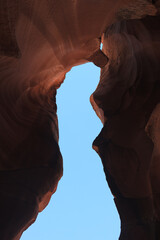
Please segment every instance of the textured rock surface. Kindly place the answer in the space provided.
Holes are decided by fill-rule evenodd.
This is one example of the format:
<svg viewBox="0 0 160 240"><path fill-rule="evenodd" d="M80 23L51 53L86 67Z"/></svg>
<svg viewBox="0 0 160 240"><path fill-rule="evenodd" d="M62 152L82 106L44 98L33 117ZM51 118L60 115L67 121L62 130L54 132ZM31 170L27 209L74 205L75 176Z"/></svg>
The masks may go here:
<svg viewBox="0 0 160 240"><path fill-rule="evenodd" d="M115 200L122 222L122 230L120 239L159 239L159 223L160 219L159 210L160 203L159 184L159 144L159 112L160 88L159 75L160 45L159 17L148 17L142 20L131 20L118 22L107 29L103 40L104 52L109 58L109 63L102 69L100 82L96 90L93 94L92 103L94 99L98 107L101 108L102 118L104 122L104 126L100 134L93 143L95 149L101 156L107 180L114 196Z"/></svg>
<svg viewBox="0 0 160 240"><path fill-rule="evenodd" d="M102 131L94 142L94 147L101 157L106 177L112 192L122 221L122 231L120 239L124 240L141 239L148 240L159 239L158 227L160 219L159 166L159 88L160 36L159 24L160 19L157 15L160 7L159 1L135 0L103 0L99 1L85 0L47 0L43 1L33 0L20 1L2 0L0 4L0 117L0 209L2 213L0 221L0 240L18 240L25 229L34 222L39 211L43 210L48 203L52 194L56 191L57 185L63 171L62 160L58 145L58 125L56 113L56 90L64 80L66 72L76 65L91 61L102 68L101 79L97 88L91 97L91 103L104 124ZM103 52L99 49L102 38L103 42ZM155 16L144 18L148 15Z"/></svg>

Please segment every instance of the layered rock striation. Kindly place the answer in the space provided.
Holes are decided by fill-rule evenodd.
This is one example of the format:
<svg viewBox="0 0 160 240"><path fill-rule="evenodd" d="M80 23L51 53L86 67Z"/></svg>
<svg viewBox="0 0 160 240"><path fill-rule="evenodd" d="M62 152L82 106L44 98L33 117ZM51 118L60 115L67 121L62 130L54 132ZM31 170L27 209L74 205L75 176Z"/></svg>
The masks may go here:
<svg viewBox="0 0 160 240"><path fill-rule="evenodd" d="M114 196L115 202L122 222L120 240L140 239L149 240L158 240L160 236L159 229L160 215L159 170L159 105L160 87L159 78L160 46L159 12L160 6L159 1L135 0L103 0L99 1L83 0L67 0L63 1L53 0L40 1L36 0L16 1L9 0L5 1L0 2L0 120L0 208L1 212L0 225L0 240L18 240L25 229L35 221L37 214L45 208L56 189L63 172L63 163L58 144L58 122L56 112L56 90L65 79L65 75L73 66L91 61L102 69L100 82L91 98L91 104L104 125L102 131L93 143L93 147L101 157L107 181ZM100 42L103 42L103 51L100 50Z"/></svg>

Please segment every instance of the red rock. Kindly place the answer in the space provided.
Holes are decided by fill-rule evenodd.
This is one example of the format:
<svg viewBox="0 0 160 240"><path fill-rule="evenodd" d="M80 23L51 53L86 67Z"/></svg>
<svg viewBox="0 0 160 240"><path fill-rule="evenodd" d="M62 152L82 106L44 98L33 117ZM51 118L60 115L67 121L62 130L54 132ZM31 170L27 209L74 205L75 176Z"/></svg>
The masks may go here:
<svg viewBox="0 0 160 240"><path fill-rule="evenodd" d="M57 185L63 173L62 157L58 145L58 126L56 112L56 90L64 80L66 74L73 66L90 61L102 68L100 83L91 98L92 105L104 124L102 131L94 142L94 147L101 157L107 180L115 198L115 202L122 221L122 231L120 239L127 240L137 239L152 240L159 239L159 201L160 197L159 190L159 143L158 139L159 121L158 112L159 90L160 35L158 14L160 7L159 1L135 0L117 0L111 1L107 0L95 1L87 0L43 1L33 0L21 1L3 0L0 4L0 117L0 190L1 194L0 205L1 216L0 223L0 240L18 240L24 230L34 222L39 211L43 210L48 203L52 194L56 191ZM103 51L100 50L100 41L103 37ZM148 15L154 16L144 18Z"/></svg>
<svg viewBox="0 0 160 240"><path fill-rule="evenodd" d="M116 23L107 29L103 40L104 52L109 58L109 62L107 66L102 69L101 78L100 82L96 90L93 94L92 102L95 101L103 113L105 121L102 131L93 144L95 149L99 154L102 160L106 177L112 192L115 197L115 202L121 218L122 228L120 239L124 240L141 239L150 240L155 239L159 239L159 223L160 219L159 210L160 203L159 184L159 173L160 169L159 164L160 159L158 150L159 142L158 138L159 132L159 104L160 99L159 64L160 53L157 47L160 43L159 27L160 17L148 17L142 20L129 20Z"/></svg>

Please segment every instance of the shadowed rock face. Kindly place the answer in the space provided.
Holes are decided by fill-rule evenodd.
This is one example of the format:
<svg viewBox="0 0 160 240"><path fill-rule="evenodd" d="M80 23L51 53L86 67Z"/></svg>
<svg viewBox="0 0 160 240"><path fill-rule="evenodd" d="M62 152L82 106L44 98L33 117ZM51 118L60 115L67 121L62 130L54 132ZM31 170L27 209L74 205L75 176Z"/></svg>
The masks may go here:
<svg viewBox="0 0 160 240"><path fill-rule="evenodd" d="M20 1L2 0L0 4L0 123L0 208L2 213L0 221L0 240L18 240L25 229L36 220L37 214L45 208L56 189L63 172L62 158L58 144L58 123L56 113L56 90L64 80L66 72L76 65L91 61L102 68L100 82L91 98L91 102L97 114L105 125L93 144L95 149L101 157L108 183L115 198L115 203L119 212L122 224L121 240L130 240L134 239L159 240L160 205L159 152L159 109L160 87L159 78L160 46L159 11L160 5L159 1L135 0L104 0L98 1L74 0L57 1L50 0L42 1L34 0ZM99 50L101 41L103 41L103 51Z"/></svg>
<svg viewBox="0 0 160 240"><path fill-rule="evenodd" d="M147 17L142 20L134 20L122 21L114 24L105 31L103 42L104 52L109 58L109 63L102 69L100 82L92 98L101 110L102 119L104 122L104 126L101 132L94 142L93 146L102 159L107 181L115 198L115 202L121 218L122 228L120 239L159 239L159 223L160 219L159 210L160 203L159 184L159 141L159 116L160 84L159 79L160 71L159 67L160 53L158 45L160 42L159 17Z"/></svg>

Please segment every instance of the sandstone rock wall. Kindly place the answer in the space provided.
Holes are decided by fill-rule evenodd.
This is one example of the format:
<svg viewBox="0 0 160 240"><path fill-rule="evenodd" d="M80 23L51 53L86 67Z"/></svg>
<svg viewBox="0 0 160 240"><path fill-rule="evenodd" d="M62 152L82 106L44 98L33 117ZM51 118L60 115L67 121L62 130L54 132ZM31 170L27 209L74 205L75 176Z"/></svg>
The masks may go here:
<svg viewBox="0 0 160 240"><path fill-rule="evenodd" d="M154 240L159 238L158 228L159 222L159 134L159 87L160 35L158 14L160 5L159 1L135 0L99 0L95 1L89 0L50 0L40 1L36 0L16 1L9 0L0 2L0 156L0 191L1 195L0 202L1 215L0 222L0 240L18 240L24 230L34 222L39 211L43 210L48 203L52 194L56 191L57 185L63 173L62 157L58 145L58 123L56 113L56 90L64 80L66 72L76 65L91 61L102 68L100 83L91 98L92 105L104 124L102 131L94 142L94 147L102 159L107 180L115 199L122 223L122 231L120 239L126 240L139 239ZM103 41L103 51L99 50L101 41Z"/></svg>
<svg viewBox="0 0 160 240"><path fill-rule="evenodd" d="M115 201L121 218L122 228L120 239L159 239L159 222L160 218L159 213L159 160L159 152L158 148L159 144L159 117L158 104L160 100L159 63L160 56L159 45L160 41L159 28L160 17L147 17L142 20L131 20L118 22L108 28L104 35L103 44L103 50L109 59L109 63L102 69L100 82L95 92L93 93L92 102L95 101L96 106L100 108L104 126L101 132L94 142L93 146L102 159L103 164L106 177L112 192L115 197Z"/></svg>

